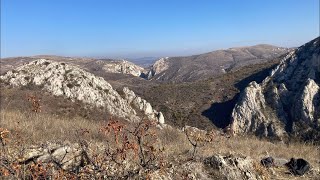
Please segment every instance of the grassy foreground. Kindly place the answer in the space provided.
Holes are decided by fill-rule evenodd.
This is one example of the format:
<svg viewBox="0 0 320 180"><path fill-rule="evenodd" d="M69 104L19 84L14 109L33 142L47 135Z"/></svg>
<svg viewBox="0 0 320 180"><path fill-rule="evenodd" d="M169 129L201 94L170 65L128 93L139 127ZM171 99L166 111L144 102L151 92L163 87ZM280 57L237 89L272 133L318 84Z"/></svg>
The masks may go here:
<svg viewBox="0 0 320 180"><path fill-rule="evenodd" d="M216 133L211 142L205 142L197 148L196 154L192 153L193 147L184 132L171 128L153 128L153 133L161 147L161 155L162 161L169 163L174 162L180 162L201 160L212 155L217 154L225 155L232 154L244 156L249 156L255 160L258 164L261 159L268 156L279 158L289 159L293 157L306 159L311 165L315 172L319 172L320 168L319 159L320 155L318 146L296 142L287 144L280 142L271 142L266 140L262 140L255 137L227 137ZM88 142L90 149L95 149L106 141L110 142L115 136L112 135L108 136L101 132L102 127L104 127L108 121L91 121L82 117L66 118L43 113L24 112L1 109L0 114L0 128L6 129L10 132L6 135L8 140L6 146L9 148L17 147L17 141L20 149L46 142L67 142L76 143L80 140ZM270 178L295 178L285 170L277 169L272 171L264 169L262 172L266 174L265 177ZM135 125L120 120L120 123L125 124L128 128L134 129ZM85 135L78 133L86 130ZM115 141L109 144L116 146Z"/></svg>

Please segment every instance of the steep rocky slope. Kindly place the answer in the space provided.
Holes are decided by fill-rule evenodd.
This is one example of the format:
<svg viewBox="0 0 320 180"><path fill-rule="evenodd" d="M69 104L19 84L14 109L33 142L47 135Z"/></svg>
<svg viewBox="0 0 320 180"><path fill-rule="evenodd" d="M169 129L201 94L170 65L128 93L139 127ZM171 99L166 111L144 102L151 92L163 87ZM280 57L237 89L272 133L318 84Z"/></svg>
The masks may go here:
<svg viewBox="0 0 320 180"><path fill-rule="evenodd" d="M143 99L135 95L134 92L124 87L120 94L112 88L112 86L102 78L87 72L77 67L61 63L50 61L44 59L40 59L31 62L6 73L2 76L0 76L1 83L14 87L27 86L31 84L39 86L56 96L63 96L73 100L77 100L96 107L106 108L107 111L114 116L123 118L127 120L136 122L143 118L138 115L140 112L150 119L154 119L164 124L164 118L161 112L154 110L150 104Z"/></svg>
<svg viewBox="0 0 320 180"><path fill-rule="evenodd" d="M162 81L172 81L176 82L189 81L194 81L202 79L206 79L207 77L220 75L232 70L236 70L241 67L246 66L251 64L262 63L275 58L283 54L287 53L290 49L286 48L282 48L274 46L268 45L255 45L257 46L246 47L232 48L225 50L219 50L203 54L183 57L179 57L161 58L152 66L150 71L148 75L149 79L157 80Z"/></svg>
<svg viewBox="0 0 320 180"><path fill-rule="evenodd" d="M231 127L235 133L254 133L258 135L273 137L282 137L290 133L298 135L300 132L302 136L313 130L318 131L320 124L320 93L319 89L320 83L320 43L319 37L300 47L283 58L281 62L262 83L258 84L253 81L242 93L239 100L232 113L231 123ZM310 138L317 138L316 135Z"/></svg>
<svg viewBox="0 0 320 180"><path fill-rule="evenodd" d="M154 76L157 75L166 70L169 68L169 64L168 61L169 57L164 57L166 58L161 58L154 63L151 68L147 75L147 78L150 79Z"/></svg>

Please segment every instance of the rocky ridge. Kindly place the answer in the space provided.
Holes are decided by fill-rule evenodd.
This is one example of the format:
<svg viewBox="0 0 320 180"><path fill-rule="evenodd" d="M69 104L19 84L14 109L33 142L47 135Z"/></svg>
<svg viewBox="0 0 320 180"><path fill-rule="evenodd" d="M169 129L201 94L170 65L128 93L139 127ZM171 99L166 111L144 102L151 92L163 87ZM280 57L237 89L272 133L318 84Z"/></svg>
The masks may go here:
<svg viewBox="0 0 320 180"><path fill-rule="evenodd" d="M120 94L112 88L112 86L102 78L96 76L77 67L63 63L55 62L42 59L38 59L8 72L2 76L0 76L0 80L5 84L16 87L27 86L31 84L39 86L56 96L63 96L72 100L78 100L93 106L106 108L109 113L118 117L123 118L129 121L137 122L143 118L138 116L137 110L142 112L147 117L150 119L154 119L164 124L164 118L161 112L158 112L152 108L150 104L143 99L135 95L133 91L131 91L127 88L124 88ZM134 102L132 107L130 102Z"/></svg>
<svg viewBox="0 0 320 180"><path fill-rule="evenodd" d="M289 53L283 58L281 62L261 84L252 81L247 88L241 93L239 100L234 109L231 116L231 128L234 133L242 134L243 133L252 133L259 135L270 137L277 137L281 138L289 133L298 134L301 132L306 132L313 129L319 128L320 124L320 93L319 89L320 83L320 44L319 37Z"/></svg>
<svg viewBox="0 0 320 180"><path fill-rule="evenodd" d="M2 74L6 72L22 65L38 59L45 59L53 61L62 63L66 63L86 70L92 72L99 70L106 73L110 73L130 75L137 77L144 76L146 70L138 65L131 62L125 60L105 59L84 58L76 57L70 57L52 56L48 56L42 55L44 56L19 57L13 58L8 58L0 59L1 68L0 73Z"/></svg>

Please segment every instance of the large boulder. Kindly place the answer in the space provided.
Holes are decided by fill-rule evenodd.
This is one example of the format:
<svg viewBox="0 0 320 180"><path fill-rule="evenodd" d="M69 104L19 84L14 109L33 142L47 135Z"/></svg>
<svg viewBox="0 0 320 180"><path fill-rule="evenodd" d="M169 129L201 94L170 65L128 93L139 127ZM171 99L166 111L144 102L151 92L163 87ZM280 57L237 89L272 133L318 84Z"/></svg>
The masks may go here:
<svg viewBox="0 0 320 180"><path fill-rule="evenodd" d="M30 147L23 151L23 153L20 159L19 158L20 163L26 164L35 162L36 163L40 162L43 163L53 163L61 168L65 170L72 170L78 168L81 164L82 163L87 160L85 154L86 147L83 147L83 146L79 144L75 144L67 143L63 145L59 144L49 143L47 143L40 146L36 146Z"/></svg>
<svg viewBox="0 0 320 180"><path fill-rule="evenodd" d="M215 155L210 157L209 157L204 160L204 164L209 168L211 168L211 171L216 171L215 175L220 177L219 178L230 180L241 179L246 180L250 180L263 179L264 177L260 175L256 171L253 160L251 158L247 157L238 157L231 155L229 156Z"/></svg>

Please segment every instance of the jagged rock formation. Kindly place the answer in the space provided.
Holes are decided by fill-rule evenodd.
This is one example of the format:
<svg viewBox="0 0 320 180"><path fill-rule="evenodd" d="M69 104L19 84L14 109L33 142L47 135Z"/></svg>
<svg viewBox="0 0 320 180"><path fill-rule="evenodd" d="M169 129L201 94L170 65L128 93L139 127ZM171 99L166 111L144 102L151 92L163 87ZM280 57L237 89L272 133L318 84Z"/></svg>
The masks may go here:
<svg viewBox="0 0 320 180"><path fill-rule="evenodd" d="M238 179L248 179L252 180L257 179L264 179L264 177L263 177L257 173L255 168L254 167L254 160L248 157L237 157L232 155L228 156L214 155L214 156L206 158L204 162L205 165L215 170L220 174L220 178L231 180Z"/></svg>
<svg viewBox="0 0 320 180"><path fill-rule="evenodd" d="M123 88L124 97L127 101L128 104L131 104L136 108L141 111L150 119L158 119L158 121L160 124L164 124L164 117L162 113L160 112L158 112L152 108L151 104L149 103L145 100L140 97L136 96L134 92L126 87Z"/></svg>
<svg viewBox="0 0 320 180"><path fill-rule="evenodd" d="M96 62L97 64L102 65L102 69L106 72L115 73L130 74L137 77L143 76L141 75L144 74L145 69L132 63L128 61L124 60L114 61L115 60L108 61L104 61L100 60Z"/></svg>
<svg viewBox="0 0 320 180"><path fill-rule="evenodd" d="M105 108L111 114L125 119L131 121L138 121L142 118L137 115L136 107L131 106L131 99L126 99L130 96L121 97L118 92L114 90L110 84L100 77L97 77L77 67L61 63L50 61L44 59L40 59L31 62L6 73L5 75L0 76L0 80L5 83L17 87L32 84L43 87L43 89L51 93L56 96L64 96L72 100L78 100L91 105ZM138 105L138 110L150 118L164 123L163 115L152 109L151 105L141 98L134 96ZM126 92L134 93L127 89Z"/></svg>
<svg viewBox="0 0 320 180"><path fill-rule="evenodd" d="M168 61L169 57L164 57L166 58L161 58L155 62L152 66L150 71L148 72L147 77L149 79L150 79L154 76L161 73L162 72L168 69L169 66Z"/></svg>
<svg viewBox="0 0 320 180"><path fill-rule="evenodd" d="M61 144L51 143L47 143L40 146L33 146L25 149L22 154L20 159L20 163L27 164L31 162L39 162L43 163L54 162L60 167L65 170L73 170L78 167L84 162L82 161L87 161L86 152L87 148L79 144L73 144L69 143Z"/></svg>
<svg viewBox="0 0 320 180"><path fill-rule="evenodd" d="M289 53L283 58L281 62L261 84L254 82L250 83L248 87L242 93L239 100L232 113L231 126L232 130L236 133L246 133L250 132L258 135L276 137L281 137L289 133L297 134L303 131L305 134L307 130L319 128L320 124L320 93L319 89L320 83L320 43L319 37Z"/></svg>
<svg viewBox="0 0 320 180"><path fill-rule="evenodd" d="M216 155L206 158L203 162L189 161L182 163L176 164L172 164L170 168L167 168L163 170L158 170L151 173L150 176L151 179L166 179L170 180L179 179L183 178L179 174L184 174L183 179L201 179L202 180L217 179L236 180L234 179L254 180L267 179L267 177L257 171L254 160L249 157L233 156L235 155L225 156L217 154Z"/></svg>
<svg viewBox="0 0 320 180"><path fill-rule="evenodd" d="M233 71L245 66L260 63L266 62L286 53L291 49L278 47L275 46L262 44L254 46L246 47L232 48L224 50L219 50L197 55L182 57L168 57L159 59L152 67L148 74L148 79L161 81L182 82L189 81L187 82L195 81L203 79L207 79L209 77L220 75L228 72Z"/></svg>

